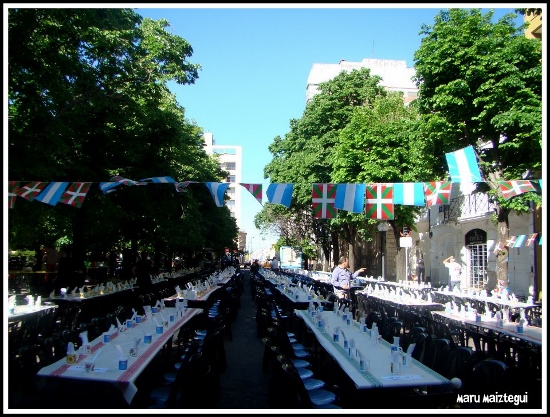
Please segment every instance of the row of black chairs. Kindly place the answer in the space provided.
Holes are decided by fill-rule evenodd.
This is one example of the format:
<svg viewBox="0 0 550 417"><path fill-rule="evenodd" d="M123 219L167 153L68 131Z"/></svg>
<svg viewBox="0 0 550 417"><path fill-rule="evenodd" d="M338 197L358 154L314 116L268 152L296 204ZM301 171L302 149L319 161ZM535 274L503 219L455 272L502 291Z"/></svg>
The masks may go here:
<svg viewBox="0 0 550 417"><path fill-rule="evenodd" d="M271 289L271 285L259 274L251 277L251 290L257 306L256 318L257 326L257 335L261 338L264 345L264 353L262 363L262 369L265 374L269 374L270 379L268 400L272 408L289 409L309 409L313 408L328 409L337 409L341 408L338 404L338 395L335 389L330 389L324 381L316 376L315 352L298 341L300 336L293 331L298 319L282 305L277 291Z"/></svg>

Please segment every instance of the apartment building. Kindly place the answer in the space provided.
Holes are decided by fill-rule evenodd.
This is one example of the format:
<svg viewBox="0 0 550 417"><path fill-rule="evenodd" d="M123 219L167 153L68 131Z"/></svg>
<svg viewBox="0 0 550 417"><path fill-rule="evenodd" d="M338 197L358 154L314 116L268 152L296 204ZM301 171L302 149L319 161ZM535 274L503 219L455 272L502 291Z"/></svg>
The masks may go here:
<svg viewBox="0 0 550 417"><path fill-rule="evenodd" d="M231 184L225 194L230 198L225 203L229 209L232 215L235 219L240 230L242 228L241 201L242 186L238 183L242 182L242 146L230 145L216 145L213 134L206 131L204 134L204 147L207 154L217 156L220 164L220 168L229 173L225 181ZM239 247L246 247L246 242L241 243L241 237L239 234Z"/></svg>
<svg viewBox="0 0 550 417"><path fill-rule="evenodd" d="M417 97L418 89L412 80L412 78L415 74L414 68L408 68L405 61L397 60L370 59L366 58L359 62L355 62L342 60L337 64L314 63L310 71L307 82L306 91L306 104L318 93L318 87L321 82L325 82L331 80L343 71L349 72L363 68L369 68L371 75L381 76L380 85L389 91L401 91L404 95L404 101L406 104L413 100Z"/></svg>

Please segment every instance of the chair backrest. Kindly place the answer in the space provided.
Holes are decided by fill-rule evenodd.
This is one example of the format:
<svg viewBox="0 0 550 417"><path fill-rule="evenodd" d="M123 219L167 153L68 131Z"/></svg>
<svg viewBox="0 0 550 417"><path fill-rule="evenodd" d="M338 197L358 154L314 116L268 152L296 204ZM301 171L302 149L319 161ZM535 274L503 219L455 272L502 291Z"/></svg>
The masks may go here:
<svg viewBox="0 0 550 417"><path fill-rule="evenodd" d="M382 336L384 340L388 341L389 343L393 343L393 337L397 337L401 338L402 334L401 333L403 326L403 322L400 320L392 320L388 323L387 323L386 327Z"/></svg>
<svg viewBox="0 0 550 417"><path fill-rule="evenodd" d="M410 339L410 343L414 343L415 347L412 353L412 357L417 360L423 363L426 342L428 335L425 333L417 333Z"/></svg>
<svg viewBox="0 0 550 417"><path fill-rule="evenodd" d="M283 354L278 354L277 359L280 364L281 374L281 383L284 387L283 393L280 398L284 408L313 408L313 405L303 381L295 367L289 358Z"/></svg>
<svg viewBox="0 0 550 417"><path fill-rule="evenodd" d="M422 363L438 373L442 373L444 368L448 353L450 349L450 341L445 338L437 338L426 341L426 343L424 355Z"/></svg>
<svg viewBox="0 0 550 417"><path fill-rule="evenodd" d="M506 379L508 367L504 362L494 359L485 359L480 361L475 365L472 373L464 380L464 392L467 394L481 394L488 393L503 392L502 389L506 390L507 386L510 382Z"/></svg>
<svg viewBox="0 0 550 417"><path fill-rule="evenodd" d="M458 346L451 349L448 353L444 369L443 370L442 375L446 377L447 379L458 378L462 381L464 380L466 373L466 367L468 363L468 359L473 355L473 350L469 347Z"/></svg>

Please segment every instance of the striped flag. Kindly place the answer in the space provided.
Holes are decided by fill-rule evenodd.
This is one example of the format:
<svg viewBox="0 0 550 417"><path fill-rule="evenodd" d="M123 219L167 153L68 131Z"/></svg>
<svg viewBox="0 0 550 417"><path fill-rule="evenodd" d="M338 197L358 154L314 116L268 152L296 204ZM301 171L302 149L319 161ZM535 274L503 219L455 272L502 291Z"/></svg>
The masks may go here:
<svg viewBox="0 0 550 417"><path fill-rule="evenodd" d="M250 192L256 199L261 205L262 203L262 184L258 184L240 183L241 187L242 186Z"/></svg>
<svg viewBox="0 0 550 417"><path fill-rule="evenodd" d="M521 247L522 247L524 243L526 240L526 235L519 235L515 241L513 245L514 248Z"/></svg>
<svg viewBox="0 0 550 417"><path fill-rule="evenodd" d="M61 197L60 202L79 208L81 207L86 196L89 190L92 183L90 182L74 182L65 192Z"/></svg>
<svg viewBox="0 0 550 417"><path fill-rule="evenodd" d="M407 182L405 183L394 183L394 196L393 200L394 204L406 205L413 206L425 206L424 189L424 183L420 182Z"/></svg>
<svg viewBox="0 0 550 417"><path fill-rule="evenodd" d="M281 204L287 207L290 207L292 196L294 184L290 183L274 183L269 185L266 194L268 201L272 204Z"/></svg>
<svg viewBox="0 0 550 417"><path fill-rule="evenodd" d="M435 182L429 182L425 183L425 191L427 203L428 207L435 205L445 204L449 204L451 191L451 181L440 182L442 181L437 181Z"/></svg>
<svg viewBox="0 0 550 417"><path fill-rule="evenodd" d="M514 247L514 245L516 240L516 236L509 236L505 244L505 246L509 247Z"/></svg>
<svg viewBox="0 0 550 417"><path fill-rule="evenodd" d="M337 184L335 203L335 208L344 210L349 212L362 213L364 209L366 184L358 184L345 183L341 184Z"/></svg>
<svg viewBox="0 0 550 417"><path fill-rule="evenodd" d="M365 210L367 218L373 219L390 220L394 219L393 187L393 184L389 183L379 183L375 184L370 184L366 186L366 197Z"/></svg>
<svg viewBox="0 0 550 417"><path fill-rule="evenodd" d="M141 179L140 182L144 182L161 183L175 183L175 181L172 177L168 176L163 176L159 177L156 177Z"/></svg>
<svg viewBox="0 0 550 417"><path fill-rule="evenodd" d="M115 176L110 180L126 185L147 185L147 182L144 182L132 180L119 176Z"/></svg>
<svg viewBox="0 0 550 417"><path fill-rule="evenodd" d="M8 188L8 206L9 208L13 208L17 197L18 196L17 191L19 188L20 182L18 181L9 181Z"/></svg>
<svg viewBox="0 0 550 417"><path fill-rule="evenodd" d="M334 205L336 193L336 184L314 183L312 186L312 198L313 214L315 218L335 218L337 215L337 210Z"/></svg>
<svg viewBox="0 0 550 417"><path fill-rule="evenodd" d="M451 178L451 182L467 182L471 183L476 182L482 182L482 180L475 152L472 145L454 152L448 153L445 154Z"/></svg>
<svg viewBox="0 0 550 417"><path fill-rule="evenodd" d="M529 180L515 180L511 181L498 181L499 186L503 196L505 199L509 199L515 196L519 195L523 193L532 191L535 192L536 190L535 188Z"/></svg>
<svg viewBox="0 0 550 417"><path fill-rule="evenodd" d="M32 202L36 196L40 194L43 190L47 184L46 182L39 182L33 181L15 191L20 196Z"/></svg>
<svg viewBox="0 0 550 417"><path fill-rule="evenodd" d="M112 192L116 191L115 188L116 187L120 185L122 183L116 182L100 182L99 185L99 187L104 194L112 193Z"/></svg>
<svg viewBox="0 0 550 417"><path fill-rule="evenodd" d="M39 195L35 197L35 200L48 204L55 206L60 199L63 194L65 190L68 186L69 182L51 182Z"/></svg>
<svg viewBox="0 0 550 417"><path fill-rule="evenodd" d="M224 204L224 196L227 189L230 185L230 183L206 182L206 185L211 193L217 207L222 207Z"/></svg>
<svg viewBox="0 0 550 417"><path fill-rule="evenodd" d="M504 246L503 245L501 241L498 241L493 251L494 253L495 254L496 254L502 250Z"/></svg>
<svg viewBox="0 0 550 417"><path fill-rule="evenodd" d="M538 233L534 233L530 235L526 242L526 246L530 246L535 242L536 238L538 235Z"/></svg>
<svg viewBox="0 0 550 417"><path fill-rule="evenodd" d="M174 182L176 192L184 192L188 191L185 189L192 183L197 183L197 181L185 181L183 182Z"/></svg>

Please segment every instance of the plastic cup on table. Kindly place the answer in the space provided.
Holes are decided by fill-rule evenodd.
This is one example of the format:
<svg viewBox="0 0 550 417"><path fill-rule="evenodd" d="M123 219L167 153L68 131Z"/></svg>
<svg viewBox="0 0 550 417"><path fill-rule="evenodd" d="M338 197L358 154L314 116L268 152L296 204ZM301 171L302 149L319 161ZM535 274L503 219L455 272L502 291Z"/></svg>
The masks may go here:
<svg viewBox="0 0 550 417"><path fill-rule="evenodd" d="M144 344L151 344L152 340L152 335L150 334L145 334L143 340Z"/></svg>
<svg viewBox="0 0 550 417"><path fill-rule="evenodd" d="M85 372L89 374L90 373L94 373L95 367L95 363L92 361L86 361L85 364Z"/></svg>
<svg viewBox="0 0 550 417"><path fill-rule="evenodd" d="M118 365L118 369L121 370L126 370L128 365L128 358L119 358Z"/></svg>
<svg viewBox="0 0 550 417"><path fill-rule="evenodd" d="M160 326L156 326L156 334L162 334L163 332L163 327L161 324Z"/></svg>
<svg viewBox="0 0 550 417"><path fill-rule="evenodd" d="M136 324L137 324L141 323L142 319L143 318L139 315L137 316L136 317Z"/></svg>
<svg viewBox="0 0 550 417"><path fill-rule="evenodd" d="M104 333L103 334L103 343L109 343L110 341L110 334L106 332Z"/></svg>
<svg viewBox="0 0 550 417"><path fill-rule="evenodd" d="M129 319L126 322L126 327L129 329L133 327L133 320Z"/></svg>

